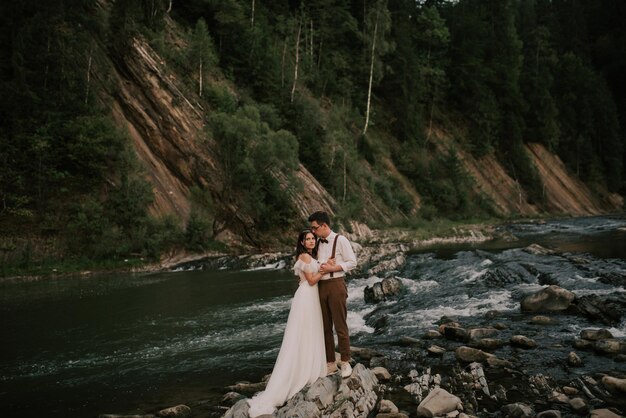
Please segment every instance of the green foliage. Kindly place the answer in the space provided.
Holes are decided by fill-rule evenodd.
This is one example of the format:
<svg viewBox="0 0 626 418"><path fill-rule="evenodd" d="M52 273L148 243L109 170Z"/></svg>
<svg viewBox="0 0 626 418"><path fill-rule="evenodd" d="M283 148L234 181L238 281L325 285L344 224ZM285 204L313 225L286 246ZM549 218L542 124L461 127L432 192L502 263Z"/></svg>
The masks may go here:
<svg viewBox="0 0 626 418"><path fill-rule="evenodd" d="M211 115L210 123L213 135L219 146L221 160L226 172L228 194L234 197L247 214L251 215L261 230L267 230L276 225L288 224L294 220L294 209L285 191L297 189L298 185L293 174L298 165L298 143L293 134L283 130L273 131L267 123L261 120L259 109L251 104L238 109L234 114L218 113Z"/></svg>

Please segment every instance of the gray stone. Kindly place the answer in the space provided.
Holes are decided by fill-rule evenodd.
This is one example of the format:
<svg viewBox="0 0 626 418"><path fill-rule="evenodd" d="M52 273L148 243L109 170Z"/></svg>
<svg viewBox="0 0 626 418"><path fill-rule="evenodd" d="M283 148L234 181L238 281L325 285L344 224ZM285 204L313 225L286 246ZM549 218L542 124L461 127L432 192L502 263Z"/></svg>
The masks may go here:
<svg viewBox="0 0 626 418"><path fill-rule="evenodd" d="M373 368L382 367L386 367L386 365L387 361L385 357L381 356L375 356L370 359L370 367Z"/></svg>
<svg viewBox="0 0 626 418"><path fill-rule="evenodd" d="M581 398L574 398L570 400L570 405L575 412L580 414L585 413L587 412L588 408L588 407L585 401Z"/></svg>
<svg viewBox="0 0 626 418"><path fill-rule="evenodd" d="M476 328L474 329L470 329L468 332L468 336L470 340L481 339L489 337L494 335L498 333L498 330L494 328Z"/></svg>
<svg viewBox="0 0 626 418"><path fill-rule="evenodd" d="M246 399L242 399L236 403L228 410L222 418L248 418L249 406Z"/></svg>
<svg viewBox="0 0 626 418"><path fill-rule="evenodd" d="M162 417L186 418L191 416L192 412L188 406L182 404L161 410L157 414L157 416Z"/></svg>
<svg viewBox="0 0 626 418"><path fill-rule="evenodd" d="M238 382L234 385L225 387L230 391L241 393L248 395L252 395L257 392L265 389L267 382L249 383L251 382Z"/></svg>
<svg viewBox="0 0 626 418"><path fill-rule="evenodd" d="M608 390L612 392L619 392L626 393L626 379L622 379L609 376L603 376L601 381L604 386Z"/></svg>
<svg viewBox="0 0 626 418"><path fill-rule="evenodd" d="M571 366L577 367L582 365L583 363L582 359L574 352L573 351L568 354L567 361L567 363Z"/></svg>
<svg viewBox="0 0 626 418"><path fill-rule="evenodd" d="M391 375L387 369L383 367L376 367L371 369L372 371L376 376L379 381L387 381L391 379Z"/></svg>
<svg viewBox="0 0 626 418"><path fill-rule="evenodd" d="M498 330L501 330L508 329L508 325L504 323L501 322L493 324L493 327Z"/></svg>
<svg viewBox="0 0 626 418"><path fill-rule="evenodd" d="M223 396L220 404L222 405L226 405L231 406L235 404L239 400L244 398L244 396L236 392L228 392Z"/></svg>
<svg viewBox="0 0 626 418"><path fill-rule="evenodd" d="M318 379L312 384L306 392L305 397L306 401L314 402L320 409L324 409L330 405L333 401L334 397L339 385L338 375L334 375Z"/></svg>
<svg viewBox="0 0 626 418"><path fill-rule="evenodd" d="M606 339L612 339L613 335L606 329L585 329L580 332L580 337L586 340L590 340L594 341Z"/></svg>
<svg viewBox="0 0 626 418"><path fill-rule="evenodd" d="M507 417L516 418L527 418L534 417L535 414L531 406L519 402L505 405L501 408L501 412L503 416Z"/></svg>
<svg viewBox="0 0 626 418"><path fill-rule="evenodd" d="M590 412L590 418L620 418L621 416L608 409L595 409Z"/></svg>
<svg viewBox="0 0 626 418"><path fill-rule="evenodd" d="M361 359L368 360L375 356L379 356L383 354L369 348L366 348L351 346L351 354L360 357Z"/></svg>
<svg viewBox="0 0 626 418"><path fill-rule="evenodd" d="M596 341L595 340L594 347L595 351L604 354L622 354L626 353L626 342L616 339L605 339Z"/></svg>
<svg viewBox="0 0 626 418"><path fill-rule="evenodd" d="M455 351L455 355L457 360L470 363L473 362L481 362L486 360L493 355L477 349L464 346L460 346Z"/></svg>
<svg viewBox="0 0 626 418"><path fill-rule="evenodd" d="M523 249L523 251L527 252L534 255L549 255L554 254L554 251L541 246L542 245L536 244L534 243Z"/></svg>
<svg viewBox="0 0 626 418"><path fill-rule="evenodd" d="M562 311L568 309L574 300L575 298L575 294L567 290L555 285L551 285L523 299L521 303L521 307L522 311L532 312L549 311Z"/></svg>
<svg viewBox="0 0 626 418"><path fill-rule="evenodd" d="M399 412L395 413L380 413L375 416L375 418L409 418L409 416L403 413Z"/></svg>
<svg viewBox="0 0 626 418"><path fill-rule="evenodd" d="M314 402L306 401L300 401L293 403L288 402L286 406L278 410L276 414L277 418L321 418L321 412L318 408Z"/></svg>
<svg viewBox="0 0 626 418"><path fill-rule="evenodd" d="M384 399L380 401L378 411L379 409L379 413L390 413L394 414L399 412L399 410L395 404L392 401Z"/></svg>
<svg viewBox="0 0 626 418"><path fill-rule="evenodd" d="M560 411L556 410L548 410L540 412L536 416L536 418L561 418L562 415L561 415Z"/></svg>
<svg viewBox="0 0 626 418"><path fill-rule="evenodd" d="M417 415L425 417L434 417L443 415L458 409L462 404L461 400L456 396L441 388L435 388L422 400L417 409Z"/></svg>
<svg viewBox="0 0 626 418"><path fill-rule="evenodd" d="M538 344L533 340L525 336L521 335L515 335L511 337L510 341L511 345L523 348L535 348Z"/></svg>

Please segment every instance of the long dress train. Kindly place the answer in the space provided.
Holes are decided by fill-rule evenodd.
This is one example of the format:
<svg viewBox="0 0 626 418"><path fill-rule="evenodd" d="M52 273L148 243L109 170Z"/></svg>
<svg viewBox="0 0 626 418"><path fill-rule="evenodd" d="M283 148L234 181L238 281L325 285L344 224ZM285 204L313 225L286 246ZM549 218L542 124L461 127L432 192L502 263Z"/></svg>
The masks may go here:
<svg viewBox="0 0 626 418"><path fill-rule="evenodd" d="M326 375L326 364L322 316L317 285L310 286L304 277L304 272L315 273L319 270L319 263L314 259L308 264L298 260L293 267L295 274L300 277L299 285L293 297L281 347L272 373L265 390L255 395L252 399L248 400L250 418L265 414L271 414L307 384L315 382L318 378Z"/></svg>

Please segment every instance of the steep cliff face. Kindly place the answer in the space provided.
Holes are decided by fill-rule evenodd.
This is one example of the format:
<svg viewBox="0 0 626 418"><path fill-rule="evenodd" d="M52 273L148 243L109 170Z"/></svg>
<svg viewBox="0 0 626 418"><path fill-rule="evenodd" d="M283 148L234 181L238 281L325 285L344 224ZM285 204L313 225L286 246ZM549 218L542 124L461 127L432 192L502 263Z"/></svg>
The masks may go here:
<svg viewBox="0 0 626 418"><path fill-rule="evenodd" d="M222 232L228 241L255 243L254 222L239 210L224 188L224 173L215 143L203 133L207 116L212 110L204 107L195 93L186 91L176 75L147 43L140 39L135 39L122 59L111 59L109 74L101 78L102 84L110 86L103 98L104 103L109 103L113 117L130 135L136 152L153 187L155 199L152 209L154 216L173 215L184 225L191 212L190 189L197 186L210 192L216 207L216 232ZM460 160L474 181L475 191L491 200L498 213L505 215L520 214L530 216L545 212L554 214L591 215L620 209L623 202L619 196L614 195L601 199L564 167L560 159L538 144L528 144L527 150L541 176L544 188L545 204L529 204L527 194L492 155L477 159L465 151L458 151ZM302 192L292 192L291 196L299 214L303 219L313 210L328 210L332 215L338 206L336 199L341 197L332 197L306 168L300 165L296 173L303 186ZM367 206L364 211L366 217L378 221L387 218L393 211L381 205L371 189L363 189L362 196ZM390 159L385 159L384 164L391 176L396 177L417 208L420 203L420 196L400 174ZM443 152L452 141L439 133L437 140ZM280 181L282 173L275 173Z"/></svg>

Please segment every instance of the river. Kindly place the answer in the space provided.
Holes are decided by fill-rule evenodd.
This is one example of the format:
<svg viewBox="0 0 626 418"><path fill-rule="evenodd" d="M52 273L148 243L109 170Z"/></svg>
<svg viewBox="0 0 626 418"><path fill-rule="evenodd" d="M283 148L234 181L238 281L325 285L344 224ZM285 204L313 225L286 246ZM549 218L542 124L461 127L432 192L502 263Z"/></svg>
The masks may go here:
<svg viewBox="0 0 626 418"><path fill-rule="evenodd" d="M185 402L209 415L214 412L226 386L240 380L257 381L271 370L280 342L296 280L287 268L271 268L248 271L212 269L144 274L118 274L25 281L0 281L0 334L3 338L0 350L0 405L13 417L92 417L102 413L146 413ZM349 279L349 322L353 345L380 349L392 361L407 359L407 349L400 341L406 336L418 338L444 315L456 317L467 326L484 326L486 312L499 311L499 321L523 321L518 306L523 296L542 287L537 278L555 282L579 295L611 293L625 289L601 282L597 278L608 273L626 276L626 217L620 216L554 220L543 223L517 223L500 227L511 239L475 245L432 248L408 255L406 263L390 275L400 278L407 291L398 299L371 306L363 301L363 289L381 279L364 275ZM570 341L584 328L602 326L578 317L562 317L556 327L528 328L527 334L541 343L556 346L552 353L540 359L530 353L504 352L528 363L528 367L567 379L567 372L555 359L571 350ZM578 373L607 367L626 372L626 365L591 360ZM556 250L557 254L537 255L522 250L532 242ZM626 337L626 322L607 327L617 337Z"/></svg>

